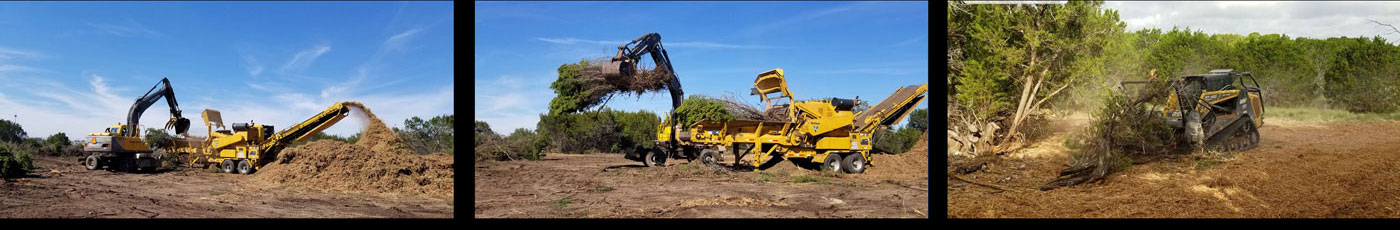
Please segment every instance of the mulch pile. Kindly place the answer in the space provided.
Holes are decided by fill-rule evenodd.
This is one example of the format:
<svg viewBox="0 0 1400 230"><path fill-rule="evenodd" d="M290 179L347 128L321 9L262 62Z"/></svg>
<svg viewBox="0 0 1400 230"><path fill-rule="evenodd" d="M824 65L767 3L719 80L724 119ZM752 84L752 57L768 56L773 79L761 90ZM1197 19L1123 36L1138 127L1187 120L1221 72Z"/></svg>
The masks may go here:
<svg viewBox="0 0 1400 230"><path fill-rule="evenodd" d="M292 184L325 189L394 193L421 194L435 196L452 196L454 189L454 159L450 156L438 154L422 155L411 154L389 128L360 103L348 102L362 110L369 120L359 142L352 144L330 140L319 140L281 151L275 161L265 166L253 176L254 181L275 184Z"/></svg>
<svg viewBox="0 0 1400 230"><path fill-rule="evenodd" d="M872 167L864 173L872 177L878 178L901 179L911 179L926 178L928 174L928 161L927 132L924 132L917 143L908 151L902 154L893 155L889 154L874 154L873 157Z"/></svg>

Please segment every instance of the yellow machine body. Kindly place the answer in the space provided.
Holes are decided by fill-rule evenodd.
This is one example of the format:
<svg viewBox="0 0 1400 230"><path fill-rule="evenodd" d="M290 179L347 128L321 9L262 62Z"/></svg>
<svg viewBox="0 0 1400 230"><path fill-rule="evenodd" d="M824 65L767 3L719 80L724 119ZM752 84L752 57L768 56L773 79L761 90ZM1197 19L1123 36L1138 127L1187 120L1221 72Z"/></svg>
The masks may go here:
<svg viewBox="0 0 1400 230"><path fill-rule="evenodd" d="M852 111L862 102L858 100L833 98L803 101L792 101L793 95L787 88L786 80L782 69L774 69L760 73L754 83L753 94L758 95L768 109L787 107L787 119L782 121L734 120L724 122L704 120L674 133L664 125L658 127L658 141L668 140L674 135L687 147L722 152L735 151L735 164L744 155L753 154L755 170L761 165L775 157L806 159L812 162L823 162L830 157L844 157L854 154L871 164L872 135L874 131L888 126L890 120L897 121L908 115L910 109L918 105L927 89L927 84L902 87L875 107L864 111ZM751 146L741 151L739 146ZM774 102L788 102L779 104Z"/></svg>

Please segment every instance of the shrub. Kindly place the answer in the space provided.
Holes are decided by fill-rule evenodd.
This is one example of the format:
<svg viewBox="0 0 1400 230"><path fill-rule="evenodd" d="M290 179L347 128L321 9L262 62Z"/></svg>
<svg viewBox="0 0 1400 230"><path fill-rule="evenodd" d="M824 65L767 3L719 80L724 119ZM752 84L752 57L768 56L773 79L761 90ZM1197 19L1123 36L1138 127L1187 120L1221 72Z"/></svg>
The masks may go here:
<svg viewBox="0 0 1400 230"><path fill-rule="evenodd" d="M0 142L0 177L20 177L27 174L34 169L30 150L26 149L21 146L11 143L6 143Z"/></svg>

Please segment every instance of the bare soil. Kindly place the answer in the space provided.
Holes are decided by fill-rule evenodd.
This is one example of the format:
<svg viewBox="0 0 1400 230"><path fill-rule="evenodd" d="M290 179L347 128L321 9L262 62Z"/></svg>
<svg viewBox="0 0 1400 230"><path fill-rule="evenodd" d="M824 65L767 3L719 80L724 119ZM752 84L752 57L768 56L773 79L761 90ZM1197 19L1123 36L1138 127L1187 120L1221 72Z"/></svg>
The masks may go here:
<svg viewBox="0 0 1400 230"><path fill-rule="evenodd" d="M549 154L541 161L478 162L475 168L475 217L480 218L833 218L856 217L885 218L927 218L928 192L927 164L919 165L924 169L916 175L892 175L881 170L891 170L880 160L891 156L879 156L865 174L828 174L801 168L788 161L779 162L757 173L751 169L713 168L705 166L698 161L688 162L683 159L670 159L667 167L646 167L641 163L628 160L617 154L557 154Z"/></svg>
<svg viewBox="0 0 1400 230"><path fill-rule="evenodd" d="M1086 116L1053 120L1056 134L1006 158L982 171L962 176L969 179L1010 189L1005 191L948 178L947 192L948 218L1021 217L1060 217L1064 218L1101 217L1234 218L1239 217L1264 218L1400 217L1400 151L1400 121L1355 121L1327 123L1285 120L1266 120L1261 129L1261 142L1258 148L1219 156L1204 154L1179 156L1135 165L1101 183L1067 187L1049 191L1035 189L1054 178L1069 162L1070 151L1062 147L1066 133L1079 131L1089 122Z"/></svg>
<svg viewBox="0 0 1400 230"><path fill-rule="evenodd" d="M120 173L101 170L87 170L77 163L76 158L39 156L35 158L36 170L27 177L6 179L0 186L0 218L406 218L452 218L454 200L397 193L367 193L356 191L313 189L301 186L263 184L250 182L252 176L210 172L198 169L188 168L152 173Z"/></svg>

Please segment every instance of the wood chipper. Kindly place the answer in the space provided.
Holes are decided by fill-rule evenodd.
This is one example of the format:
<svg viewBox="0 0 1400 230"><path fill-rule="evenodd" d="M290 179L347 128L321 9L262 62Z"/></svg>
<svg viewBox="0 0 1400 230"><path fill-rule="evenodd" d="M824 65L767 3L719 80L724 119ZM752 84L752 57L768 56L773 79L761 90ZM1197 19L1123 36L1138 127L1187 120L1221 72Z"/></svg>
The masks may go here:
<svg viewBox="0 0 1400 230"><path fill-rule="evenodd" d="M177 140L169 151L178 155L187 166L207 168L212 165L217 165L224 173L251 174L270 162L280 151L296 141L303 141L340 121L350 113L352 107L346 102L339 102L302 122L293 125L289 128L275 132L272 125L248 123L232 123L231 130L226 129L219 110L205 109L202 114L209 136L203 140Z"/></svg>
<svg viewBox="0 0 1400 230"><path fill-rule="evenodd" d="M738 119L727 121L703 120L687 127L672 124L674 119L668 116L665 121L657 130L656 148L637 148L627 154L628 159L643 161L647 166L664 166L665 160L679 154L688 159L699 159L707 165L716 166L725 153L734 153L735 165L746 155L754 155L752 165L756 171L775 157L782 157L804 165L820 162L823 169L853 173L862 173L868 165L872 165L870 154L873 133L903 119L922 101L927 90L927 84L901 87L879 104L862 111L856 109L862 102L857 99L829 98L817 100L793 101L793 95L788 90L782 68L760 73L754 83L753 94L759 95L768 110L778 109L787 111L785 118L779 121Z"/></svg>

